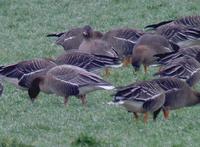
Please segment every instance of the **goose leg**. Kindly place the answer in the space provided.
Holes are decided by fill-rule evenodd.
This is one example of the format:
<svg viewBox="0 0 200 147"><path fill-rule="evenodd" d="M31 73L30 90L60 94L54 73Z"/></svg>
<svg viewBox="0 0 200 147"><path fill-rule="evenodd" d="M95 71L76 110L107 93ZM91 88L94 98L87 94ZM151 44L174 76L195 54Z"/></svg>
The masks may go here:
<svg viewBox="0 0 200 147"><path fill-rule="evenodd" d="M128 57L128 64L131 64L132 62L132 57Z"/></svg>
<svg viewBox="0 0 200 147"><path fill-rule="evenodd" d="M167 119L169 118L169 111L165 110L163 110L164 118Z"/></svg>
<svg viewBox="0 0 200 147"><path fill-rule="evenodd" d="M109 76L110 74L109 68L105 68L105 76Z"/></svg>
<svg viewBox="0 0 200 147"><path fill-rule="evenodd" d="M146 111L144 114L144 122L146 125L148 118L148 113Z"/></svg>
<svg viewBox="0 0 200 147"><path fill-rule="evenodd" d="M86 95L80 95L79 98L80 98L83 105L86 106L87 101L86 100Z"/></svg>
<svg viewBox="0 0 200 147"><path fill-rule="evenodd" d="M68 97L66 97L68 96L64 97L64 105L67 106L68 102Z"/></svg>
<svg viewBox="0 0 200 147"><path fill-rule="evenodd" d="M146 75L147 73L147 67L148 66L144 65L144 71Z"/></svg>
<svg viewBox="0 0 200 147"><path fill-rule="evenodd" d="M133 112L133 114L136 120L138 120L139 117L137 113L135 112Z"/></svg>
<svg viewBox="0 0 200 147"><path fill-rule="evenodd" d="M128 67L128 65L130 61L129 62L129 57L125 57L127 58L124 58L123 62L123 66L126 67Z"/></svg>
<svg viewBox="0 0 200 147"><path fill-rule="evenodd" d="M128 66L128 61L127 60L129 59L125 58L124 58L123 62L123 66L126 67Z"/></svg>

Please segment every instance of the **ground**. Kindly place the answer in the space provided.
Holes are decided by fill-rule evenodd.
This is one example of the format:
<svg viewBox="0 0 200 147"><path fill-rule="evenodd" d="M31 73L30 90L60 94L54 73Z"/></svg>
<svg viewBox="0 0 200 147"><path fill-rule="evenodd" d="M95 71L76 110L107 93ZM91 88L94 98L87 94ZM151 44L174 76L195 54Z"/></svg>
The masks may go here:
<svg viewBox="0 0 200 147"><path fill-rule="evenodd" d="M80 101L73 97L69 100L69 106L65 107L63 103L63 98L52 95L40 94L34 104L31 103L26 91L18 90L10 84L4 83L5 89L3 96L0 99L0 146L4 147L11 146L39 146L37 147L54 146L125 146L130 147L134 146L138 147L155 146L177 147L188 146L200 146L200 118L199 114L200 110L200 106L186 108L171 112L170 119L166 121L161 114L155 123L150 117L148 124L143 124L142 117L139 121L134 120L132 114L126 112L124 108L105 105L107 102L112 100L112 92L104 91L95 92L88 95L88 103L86 108L81 105ZM140 0L142 1L132 0L123 1L117 0L73 0L5 0L0 0L0 64L4 65L15 63L22 60L43 57L54 57L64 52L62 48L53 44L54 40L46 37L47 33L63 31L75 26L82 26L86 24L90 24L96 29L102 31L107 31L112 28L127 27L142 29L145 25L165 20L174 19L186 15L190 15L199 14L200 8L200 0L150 0ZM145 77L142 71L134 73L131 66L128 68L123 68L112 70L111 76L105 79L111 82L116 86L129 84L137 80L149 79L152 78L152 74L156 69L151 69ZM200 86L196 86L196 90L200 90Z"/></svg>

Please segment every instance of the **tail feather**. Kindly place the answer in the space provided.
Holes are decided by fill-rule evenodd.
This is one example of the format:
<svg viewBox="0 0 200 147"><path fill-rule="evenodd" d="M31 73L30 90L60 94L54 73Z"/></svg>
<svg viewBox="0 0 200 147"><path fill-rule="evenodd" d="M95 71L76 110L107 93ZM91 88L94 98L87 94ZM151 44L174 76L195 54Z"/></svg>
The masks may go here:
<svg viewBox="0 0 200 147"><path fill-rule="evenodd" d="M114 86L97 86L99 87L106 90L111 90L115 88Z"/></svg>
<svg viewBox="0 0 200 147"><path fill-rule="evenodd" d="M176 51L172 52L170 52L158 54L154 55L154 57L158 57L160 59L164 58L170 55L172 55L178 52Z"/></svg>
<svg viewBox="0 0 200 147"><path fill-rule="evenodd" d="M167 68L158 72L152 75L154 76L158 76L158 75L162 77L173 77L179 74L182 70L182 68L181 67L177 68L176 66L172 66L172 67Z"/></svg>
<svg viewBox="0 0 200 147"><path fill-rule="evenodd" d="M65 32L61 32L57 33L53 33L47 34L47 37L59 37L63 35L64 33Z"/></svg>
<svg viewBox="0 0 200 147"><path fill-rule="evenodd" d="M200 30L198 29L190 28L192 29L188 29L185 33L187 35L195 39L198 38L200 38Z"/></svg>
<svg viewBox="0 0 200 147"><path fill-rule="evenodd" d="M22 78L20 77L24 75L19 73L21 72L16 72L16 68L17 64L12 64L14 65L10 65L5 67L0 67L0 75L12 78L19 78L17 79Z"/></svg>
<svg viewBox="0 0 200 147"><path fill-rule="evenodd" d="M145 29L152 29L153 30L159 27L172 22L173 21L175 20L169 20L167 21L163 21L159 23L155 24L153 24L145 26Z"/></svg>
<svg viewBox="0 0 200 147"><path fill-rule="evenodd" d="M0 66L0 71L4 69L3 68L6 66Z"/></svg>
<svg viewBox="0 0 200 147"><path fill-rule="evenodd" d="M103 63L105 67L107 64L107 66L112 65L121 65L121 62L119 58L106 56L102 55L96 55L94 56L98 57L96 61L99 62Z"/></svg>

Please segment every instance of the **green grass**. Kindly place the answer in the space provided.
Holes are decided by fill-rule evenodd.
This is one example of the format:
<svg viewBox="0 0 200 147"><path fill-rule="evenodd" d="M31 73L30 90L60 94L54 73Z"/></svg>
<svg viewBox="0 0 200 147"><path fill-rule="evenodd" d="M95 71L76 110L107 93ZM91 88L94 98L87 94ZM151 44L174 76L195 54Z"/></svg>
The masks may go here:
<svg viewBox="0 0 200 147"><path fill-rule="evenodd" d="M135 121L130 114L120 107L111 107L104 104L111 100L110 92L102 91L93 92L88 95L88 103L87 108L82 107L79 101L72 96L68 107L64 107L63 99L54 95L46 95L41 93L33 105L31 103L26 92L19 90L8 84L5 84L5 90L3 95L0 99L0 146L4 147L13 146L37 146L41 147L48 146L111 146L115 147L120 146L164 146L169 147L196 146L200 146L200 123L199 106L177 110L171 113L170 120L165 121L161 115L155 123L151 118L146 126L141 120ZM176 18L185 15L198 14L200 10L200 0L194 0L190 1L188 0L150 0L133 1L109 0L94 1L92 0L27 0L0 0L0 64L10 64L19 61L39 57L53 57L64 52L61 47L53 45L53 40L45 37L46 33L66 30L73 26L82 26L86 24L90 24L98 30L106 31L112 28L121 27L142 28L146 25L164 20ZM113 70L111 76L106 79L117 86L131 83L137 80L150 79L155 69L151 69L146 78L142 72L134 74L131 67ZM200 90L198 85L196 89Z"/></svg>

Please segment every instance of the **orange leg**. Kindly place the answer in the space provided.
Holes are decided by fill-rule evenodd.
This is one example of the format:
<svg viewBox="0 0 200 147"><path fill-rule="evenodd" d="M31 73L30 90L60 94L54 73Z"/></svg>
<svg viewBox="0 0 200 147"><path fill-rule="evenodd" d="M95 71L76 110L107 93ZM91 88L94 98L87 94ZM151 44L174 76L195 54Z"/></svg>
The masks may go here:
<svg viewBox="0 0 200 147"><path fill-rule="evenodd" d="M148 113L146 111L144 114L144 122L146 125L148 118Z"/></svg>
<svg viewBox="0 0 200 147"><path fill-rule="evenodd" d="M87 101L86 100L86 95L80 95L79 98L80 98L83 105L86 106Z"/></svg>
<svg viewBox="0 0 200 147"><path fill-rule="evenodd" d="M132 56L128 57L128 64L131 64L132 62L132 57L130 57Z"/></svg>
<svg viewBox="0 0 200 147"><path fill-rule="evenodd" d="M139 117L137 113L135 112L133 112L133 114L136 120L138 120Z"/></svg>
<svg viewBox="0 0 200 147"><path fill-rule="evenodd" d="M67 106L68 102L68 97L64 97L64 105Z"/></svg>
<svg viewBox="0 0 200 147"><path fill-rule="evenodd" d="M167 119L169 118L169 111L165 110L163 110L164 118Z"/></svg>
<svg viewBox="0 0 200 147"><path fill-rule="evenodd" d="M147 73L147 67L148 66L144 65L144 71L146 75Z"/></svg>
<svg viewBox="0 0 200 147"><path fill-rule="evenodd" d="M123 62L123 66L126 67L128 67L129 61L128 62L129 59L128 58L124 58Z"/></svg>
<svg viewBox="0 0 200 147"><path fill-rule="evenodd" d="M110 74L109 68L105 68L105 76L109 76Z"/></svg>

